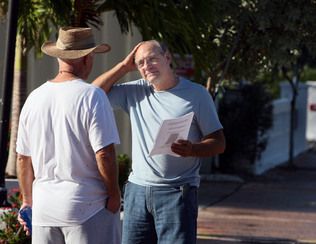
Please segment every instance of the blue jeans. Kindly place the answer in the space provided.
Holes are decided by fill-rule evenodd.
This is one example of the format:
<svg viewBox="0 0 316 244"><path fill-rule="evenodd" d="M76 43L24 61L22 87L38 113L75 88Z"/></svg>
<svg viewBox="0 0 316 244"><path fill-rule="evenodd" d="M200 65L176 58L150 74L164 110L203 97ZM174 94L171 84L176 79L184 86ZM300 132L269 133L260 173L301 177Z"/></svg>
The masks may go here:
<svg viewBox="0 0 316 244"><path fill-rule="evenodd" d="M162 244L192 244L196 243L197 218L198 211L197 196L197 187L186 185L178 187L146 187L128 182L125 187L124 200L124 208L123 229L122 244L153 244L157 243Z"/></svg>

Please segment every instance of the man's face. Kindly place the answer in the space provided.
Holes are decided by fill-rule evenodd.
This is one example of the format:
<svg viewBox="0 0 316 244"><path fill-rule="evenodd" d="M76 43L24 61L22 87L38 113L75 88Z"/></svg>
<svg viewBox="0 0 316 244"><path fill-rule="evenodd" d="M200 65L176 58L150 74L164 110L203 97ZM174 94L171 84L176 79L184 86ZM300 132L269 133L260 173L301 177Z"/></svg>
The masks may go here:
<svg viewBox="0 0 316 244"><path fill-rule="evenodd" d="M153 85L163 81L166 73L170 68L170 59L160 48L155 45L151 43L145 43L139 47L135 55L135 63L142 77L146 80Z"/></svg>

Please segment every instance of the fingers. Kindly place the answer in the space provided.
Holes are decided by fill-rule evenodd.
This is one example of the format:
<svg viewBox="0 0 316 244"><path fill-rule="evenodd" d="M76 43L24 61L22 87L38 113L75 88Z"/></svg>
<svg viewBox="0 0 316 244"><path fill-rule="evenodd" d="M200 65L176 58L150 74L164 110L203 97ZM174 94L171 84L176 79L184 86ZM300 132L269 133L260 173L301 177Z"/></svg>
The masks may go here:
<svg viewBox="0 0 316 244"><path fill-rule="evenodd" d="M142 45L142 42L141 42L137 44L133 49L126 57L123 62L124 62L124 65L129 68L130 71L135 70L137 69L136 65L134 61L134 58L135 54L139 47L140 46Z"/></svg>
<svg viewBox="0 0 316 244"><path fill-rule="evenodd" d="M18 214L18 218L17 218L19 223L20 223L21 226L23 226L23 230L25 231L27 236L31 235L30 234L30 232L26 225L27 225L25 221L20 217L20 214Z"/></svg>
<svg viewBox="0 0 316 244"><path fill-rule="evenodd" d="M106 209L113 213L119 212L118 211L120 208L121 202L121 198L119 197L120 198L114 197L109 197L107 200Z"/></svg>
<svg viewBox="0 0 316 244"><path fill-rule="evenodd" d="M23 230L25 231L27 236L31 235L31 232L27 226L27 224L25 220L21 217L20 211L19 210L17 217L17 219L21 226L23 226ZM20 210L21 210L27 207L31 207L31 204L27 203L28 202L23 202L20 208Z"/></svg>
<svg viewBox="0 0 316 244"><path fill-rule="evenodd" d="M27 228L25 224L23 227L23 229L26 233L27 236L30 236L30 232L28 228Z"/></svg>
<svg viewBox="0 0 316 244"><path fill-rule="evenodd" d="M131 53L135 54L135 53L139 47L139 46L143 44L143 42L139 42L133 49Z"/></svg>
<svg viewBox="0 0 316 244"><path fill-rule="evenodd" d="M190 141L186 140L184 140L180 139L171 145L171 150L175 153L181 156L185 157L192 156L192 143Z"/></svg>
<svg viewBox="0 0 316 244"><path fill-rule="evenodd" d="M142 42L138 43L128 55L127 58L129 60L133 60L134 62L134 57L136 52L140 45L142 45Z"/></svg>

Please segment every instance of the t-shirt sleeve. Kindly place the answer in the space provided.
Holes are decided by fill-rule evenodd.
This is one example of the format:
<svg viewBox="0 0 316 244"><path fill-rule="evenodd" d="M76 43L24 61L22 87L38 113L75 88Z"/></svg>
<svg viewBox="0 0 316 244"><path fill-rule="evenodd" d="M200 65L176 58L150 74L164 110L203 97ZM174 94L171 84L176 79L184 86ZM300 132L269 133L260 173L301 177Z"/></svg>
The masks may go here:
<svg viewBox="0 0 316 244"><path fill-rule="evenodd" d="M28 138L29 138L26 123L26 117L27 111L26 113L27 107L27 100L21 111L19 121L17 138L16 147L16 152L22 155L27 156L31 156L31 152L30 145Z"/></svg>
<svg viewBox="0 0 316 244"><path fill-rule="evenodd" d="M222 124L220 122L215 105L213 99L206 89L202 87L202 90L199 102L199 112L197 116L199 126L203 136L205 136L223 128Z"/></svg>
<svg viewBox="0 0 316 244"><path fill-rule="evenodd" d="M116 144L120 144L119 137L117 127L115 121L114 115L108 99L105 93L101 89L97 88L92 100L92 106L90 114L89 133L89 137L90 143L95 153L99 150L112 143Z"/></svg>
<svg viewBox="0 0 316 244"><path fill-rule="evenodd" d="M123 84L119 84L113 86L108 94L108 98L112 107L115 109L119 109L118 108L122 109L126 112L128 112L127 103L127 99L126 90L128 86L127 86Z"/></svg>
<svg viewBox="0 0 316 244"><path fill-rule="evenodd" d="M114 85L108 94L108 97L112 107L115 109L119 108L124 110L125 112L129 114L129 112L130 108L135 106L144 95L145 89L145 85L147 82L141 79L139 80L131 81Z"/></svg>

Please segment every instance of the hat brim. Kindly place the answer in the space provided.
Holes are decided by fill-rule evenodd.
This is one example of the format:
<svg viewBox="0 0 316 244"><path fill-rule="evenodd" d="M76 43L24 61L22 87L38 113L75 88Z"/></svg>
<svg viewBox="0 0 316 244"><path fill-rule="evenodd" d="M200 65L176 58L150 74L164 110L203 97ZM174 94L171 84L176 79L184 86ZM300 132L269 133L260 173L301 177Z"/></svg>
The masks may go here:
<svg viewBox="0 0 316 244"><path fill-rule="evenodd" d="M46 54L53 57L64 59L75 59L80 58L87 55L92 52L97 53L104 53L110 51L111 47L107 44L101 44L91 48L78 50L66 50L58 49L56 46L56 42L47 41L42 45L41 50Z"/></svg>

